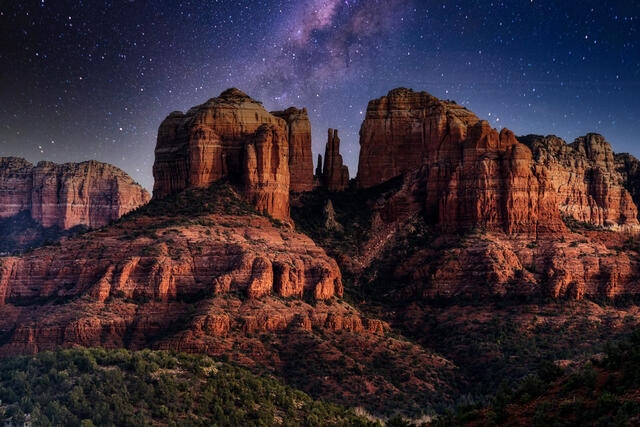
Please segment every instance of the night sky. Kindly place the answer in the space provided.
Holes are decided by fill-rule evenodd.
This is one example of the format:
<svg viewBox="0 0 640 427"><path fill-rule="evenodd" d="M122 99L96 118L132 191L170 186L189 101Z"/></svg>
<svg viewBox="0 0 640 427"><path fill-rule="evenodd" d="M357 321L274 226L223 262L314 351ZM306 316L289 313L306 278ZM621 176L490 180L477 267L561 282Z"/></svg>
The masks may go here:
<svg viewBox="0 0 640 427"><path fill-rule="evenodd" d="M118 165L148 189L153 188L152 167L157 128L166 115L175 110L184 111L234 86L263 103L269 111L293 106L308 108L312 125L314 158L324 149L327 127L338 128L342 142L342 151L353 178L357 170L358 133L368 101L386 94L391 89L402 85L461 103L497 128L507 127L517 134L556 134L569 142L588 132L601 132L618 152L630 152L640 158L640 1L569 1L515 0L503 1L359 0L237 1L137 1L0 0L0 156L21 156L32 162L49 159L58 163L94 159Z"/></svg>

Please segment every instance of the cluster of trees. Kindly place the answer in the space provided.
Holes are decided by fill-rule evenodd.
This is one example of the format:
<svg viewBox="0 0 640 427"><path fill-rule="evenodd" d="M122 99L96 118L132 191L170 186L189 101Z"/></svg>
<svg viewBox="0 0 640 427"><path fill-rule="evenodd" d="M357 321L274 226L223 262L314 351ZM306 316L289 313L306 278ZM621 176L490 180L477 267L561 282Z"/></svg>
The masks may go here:
<svg viewBox="0 0 640 427"><path fill-rule="evenodd" d="M604 358L591 360L579 369L570 371L561 368L551 363L543 363L537 374L527 375L515 389L504 385L493 399L488 407L474 405L464 408L459 408L457 413L441 418L433 424L443 426L468 424L473 425L520 425L543 426L567 426L572 425L615 426L637 425L640 421L640 403L637 398L640 391L640 331L636 331L626 340L620 343L607 346Z"/></svg>
<svg viewBox="0 0 640 427"><path fill-rule="evenodd" d="M11 420L18 425L29 417L32 425L43 426L135 426L158 425L180 426L253 425L372 425L372 423L343 407L314 400L302 392L286 386L269 377L259 377L246 370L229 364L217 362L206 356L147 350L132 352L124 349L114 350L77 348L41 353L35 356L23 356L0 361L0 420Z"/></svg>

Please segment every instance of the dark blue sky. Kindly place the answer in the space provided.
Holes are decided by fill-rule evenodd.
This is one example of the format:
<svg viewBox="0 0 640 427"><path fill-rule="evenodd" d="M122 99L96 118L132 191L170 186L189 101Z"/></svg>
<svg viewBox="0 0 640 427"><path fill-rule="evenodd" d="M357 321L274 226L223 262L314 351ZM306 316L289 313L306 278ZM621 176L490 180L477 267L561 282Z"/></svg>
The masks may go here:
<svg viewBox="0 0 640 427"><path fill-rule="evenodd" d="M237 87L273 110L291 106L308 107L312 124L314 153L323 151L327 127L338 128L342 142L342 151L352 176L356 173L359 129L368 100L382 96L394 87L405 86L463 104L497 128L508 127L518 134L555 134L569 141L590 131L602 133L618 152L628 151L640 158L640 33L640 5L634 1L552 1L530 0L491 1L369 0L249 1L72 1L62 0L0 1L0 156L18 155L34 162L44 159L62 162L95 159L118 165L150 190L153 184L151 172L157 127L166 115L203 102L230 87Z"/></svg>

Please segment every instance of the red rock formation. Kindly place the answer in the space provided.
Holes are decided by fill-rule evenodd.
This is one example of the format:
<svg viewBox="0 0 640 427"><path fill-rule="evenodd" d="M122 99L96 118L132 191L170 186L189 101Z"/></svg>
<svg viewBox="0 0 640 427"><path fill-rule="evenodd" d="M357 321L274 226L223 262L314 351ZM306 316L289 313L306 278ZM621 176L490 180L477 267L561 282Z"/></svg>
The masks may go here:
<svg viewBox="0 0 640 427"><path fill-rule="evenodd" d="M277 111L271 112L274 116L279 117L285 120L287 124L287 136L289 144L290 191L296 193L307 191L311 191L314 187L313 176L313 167L311 133L311 127L306 108L298 109L293 106L284 111Z"/></svg>
<svg viewBox="0 0 640 427"><path fill-rule="evenodd" d="M244 194L246 199L260 211L268 213L276 218L289 218L289 182L290 178L287 160L289 146L286 139L275 125L263 125L256 130L253 140L245 145L243 179L244 177Z"/></svg>
<svg viewBox="0 0 640 427"><path fill-rule="evenodd" d="M289 191L307 191L313 188L313 168L311 153L310 123L305 109L300 110L293 108L280 112L269 113L259 103L237 89L229 89L219 96L191 109L185 114L178 112L171 113L160 125L155 153L154 174L154 197L158 198L191 187L205 187L222 178L226 178L243 189L245 195L256 207L277 218L289 218ZM270 130L265 132L264 125L268 125Z"/></svg>
<svg viewBox="0 0 640 427"><path fill-rule="evenodd" d="M523 137L521 144L509 130L497 131L465 109L449 102L440 101L427 94L396 88L386 97L371 102L361 130L361 148L358 183L362 187L370 187L397 177L399 187L388 191L373 204L371 234L354 266L373 266L389 254L409 252L414 254L397 260L391 269L394 282L412 284L412 289L424 297L445 296L480 296L514 294L539 294L557 297L607 297L637 293L638 264L633 257L617 250L628 236L615 233L596 233L588 238L567 228L565 221L573 227L585 223L613 230L638 231L637 209L625 187L633 178L634 162L616 163L611 147L600 135L590 134L568 145L557 137ZM425 222L449 244L443 254L442 247L404 248L405 241L416 241L406 231L423 227Z"/></svg>
<svg viewBox="0 0 640 427"><path fill-rule="evenodd" d="M576 139L572 144L567 144L560 138L553 136L544 137L532 135L520 138L532 149L537 167L544 169L558 195L558 208L563 215L584 222L599 226L631 228L638 226L637 208L625 186L625 177L617 170L612 148L601 135L590 134Z"/></svg>
<svg viewBox="0 0 640 427"><path fill-rule="evenodd" d="M424 164L434 163L443 157L454 162L462 160L462 148L460 144L467 136L468 129L478 123L479 119L471 112L455 103L440 100L425 92L414 92L409 89L399 88L391 91L385 96L369 102L365 118L360 131L360 152L357 177L358 185L364 189L384 182L401 174L405 171L417 168Z"/></svg>
<svg viewBox="0 0 640 427"><path fill-rule="evenodd" d="M12 217L22 211L30 211L32 219L44 227L57 227L63 231L78 225L92 227L101 227L119 218L126 213L148 202L150 198L148 192L138 185L125 172L111 165L94 161L79 163L56 164L49 162L41 162L35 167L23 159L13 158L1 158L0 163L0 218Z"/></svg>
<svg viewBox="0 0 640 427"><path fill-rule="evenodd" d="M424 92L416 93L407 89L395 89L385 97L370 102L361 131L361 153L357 180L360 187L367 188L404 174L405 180L404 189L386 211L393 212L399 206L414 206L422 200L428 223L439 224L443 230L470 229L477 226L513 233L560 232L564 230L561 214L596 225L634 227L638 225L636 208L629 194L623 187L623 178L616 171L611 147L599 136L591 134L569 146L555 141L521 143L505 128L499 133L466 109L450 102L442 101Z"/></svg>
<svg viewBox="0 0 640 427"><path fill-rule="evenodd" d="M340 140L338 136L338 131L334 129L328 129L328 138L325 150L324 164L322 174L323 185L330 191L343 191L348 187L349 175L348 167L343 164L343 159L340 153Z"/></svg>

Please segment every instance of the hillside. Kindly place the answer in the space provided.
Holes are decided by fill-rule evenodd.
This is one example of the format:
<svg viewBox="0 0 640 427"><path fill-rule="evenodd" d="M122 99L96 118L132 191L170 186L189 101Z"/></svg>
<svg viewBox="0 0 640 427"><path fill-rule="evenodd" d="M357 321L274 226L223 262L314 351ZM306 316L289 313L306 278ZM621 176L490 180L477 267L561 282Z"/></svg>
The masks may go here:
<svg viewBox="0 0 640 427"><path fill-rule="evenodd" d="M206 356L147 350L132 352L120 349L114 350L74 348L52 352L43 352L33 357L19 357L9 360L0 360L0 421L19 423L27 420L38 426L144 426L148 425L161 426L181 425L200 426L223 425L244 425L321 426L326 425L363 426L375 424L344 408L311 399L308 395L283 385L272 377L255 375L244 369L214 360Z"/></svg>

